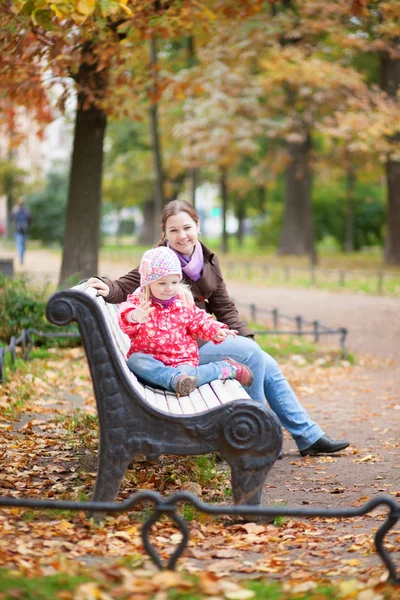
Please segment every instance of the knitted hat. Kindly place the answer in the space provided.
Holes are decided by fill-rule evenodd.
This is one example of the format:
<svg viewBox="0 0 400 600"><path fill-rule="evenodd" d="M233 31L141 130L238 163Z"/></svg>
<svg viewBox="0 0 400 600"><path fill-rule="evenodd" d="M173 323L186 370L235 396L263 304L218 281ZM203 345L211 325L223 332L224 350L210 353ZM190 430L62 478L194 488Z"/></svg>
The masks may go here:
<svg viewBox="0 0 400 600"><path fill-rule="evenodd" d="M181 266L177 255L167 247L162 246L146 251L143 256L139 267L140 279L140 286L144 287L165 276L175 274L182 278Z"/></svg>

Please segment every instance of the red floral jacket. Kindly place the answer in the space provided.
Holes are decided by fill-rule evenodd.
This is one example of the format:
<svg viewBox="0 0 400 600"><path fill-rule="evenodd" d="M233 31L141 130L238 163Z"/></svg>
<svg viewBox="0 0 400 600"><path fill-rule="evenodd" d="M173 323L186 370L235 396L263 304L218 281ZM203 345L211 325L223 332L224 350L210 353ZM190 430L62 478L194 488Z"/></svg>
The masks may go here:
<svg viewBox="0 0 400 600"><path fill-rule="evenodd" d="M180 299L176 299L168 308L163 307L155 301L151 301L155 309L151 314L148 321L144 323L133 323L127 320L127 314L137 307L140 302L139 295L132 294L119 306L118 321L122 331L130 337L131 343L127 358L134 352L140 352L149 354L166 365L175 367L185 363L197 367L199 363L199 354L196 338L214 342L214 336L221 328L228 329L227 325L217 321L210 315L195 305L187 306Z"/></svg>

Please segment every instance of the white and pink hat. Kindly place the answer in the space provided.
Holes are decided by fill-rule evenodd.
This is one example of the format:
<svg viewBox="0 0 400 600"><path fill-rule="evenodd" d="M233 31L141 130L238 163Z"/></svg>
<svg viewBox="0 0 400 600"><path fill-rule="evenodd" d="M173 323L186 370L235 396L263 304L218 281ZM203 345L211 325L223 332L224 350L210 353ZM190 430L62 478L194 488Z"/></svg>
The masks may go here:
<svg viewBox="0 0 400 600"><path fill-rule="evenodd" d="M166 247L160 246L146 251L143 256L139 267L140 279L140 286L144 287L167 275L177 275L182 279L182 272L179 259L173 251Z"/></svg>

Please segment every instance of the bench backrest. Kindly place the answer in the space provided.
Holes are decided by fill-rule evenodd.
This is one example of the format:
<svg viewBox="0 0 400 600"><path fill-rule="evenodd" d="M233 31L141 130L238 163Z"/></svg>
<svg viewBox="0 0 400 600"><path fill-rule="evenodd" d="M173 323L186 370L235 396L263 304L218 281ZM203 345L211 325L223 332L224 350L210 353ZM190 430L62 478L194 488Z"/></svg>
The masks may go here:
<svg viewBox="0 0 400 600"><path fill-rule="evenodd" d="M197 388L188 396L178 397L172 392L162 390L141 384L127 366L126 357L130 344L129 337L119 328L117 317L118 305L106 303L102 296L97 296L97 291L84 283L73 288L87 293L98 305L103 315L117 355L124 372L133 388L151 405L160 411L172 414L196 414L235 400L244 399L250 399L250 397L240 384L235 380L228 380L224 382L217 380Z"/></svg>

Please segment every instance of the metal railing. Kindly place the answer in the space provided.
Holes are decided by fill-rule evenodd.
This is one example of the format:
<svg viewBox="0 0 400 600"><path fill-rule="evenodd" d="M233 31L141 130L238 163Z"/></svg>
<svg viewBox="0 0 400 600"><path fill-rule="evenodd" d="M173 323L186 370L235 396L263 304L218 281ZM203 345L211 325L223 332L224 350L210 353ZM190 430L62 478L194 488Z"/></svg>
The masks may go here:
<svg viewBox="0 0 400 600"><path fill-rule="evenodd" d="M80 336L79 332L60 332L62 333L52 332L45 333L33 328L26 329L23 329L19 336L12 336L7 346L0 346L0 383L4 382L5 376L5 356L10 353L11 363L14 364L16 360L16 353L17 347L21 346L22 352L21 356L25 361L29 360L29 356L35 341L35 336L41 338L79 338Z"/></svg>
<svg viewBox="0 0 400 600"><path fill-rule="evenodd" d="M375 549L388 571L388 579L392 584L400 585L400 575L389 553L383 543L386 535L396 524L400 517L400 504L389 496L383 495L377 496L359 507L342 509L283 507L270 507L243 505L234 505L230 506L205 503L189 492L178 492L166 498L153 491L139 491L126 500L120 503L91 501L85 502L62 500L50 500L28 499L0 496L0 507L12 507L54 510L88 511L92 513L126 512L133 509L138 503L149 502L154 505L151 513L142 524L141 535L145 550L160 570L167 569L173 570L188 544L190 536L188 524L178 511L178 503L190 503L200 512L211 515L233 515L244 518L249 522L252 515L257 522L263 517L291 517L312 518L316 517L333 518L350 518L368 514L381 505L385 505L389 510L384 522L377 530L374 537ZM168 561L164 565L157 550L151 542L149 537L152 526L166 514L175 524L182 535L182 539Z"/></svg>
<svg viewBox="0 0 400 600"><path fill-rule="evenodd" d="M258 317L262 316L271 319L272 324L272 328L263 330L256 329L254 333L258 335L264 334L275 335L284 335L311 336L314 342L318 342L321 336L330 335L338 335L342 358L346 359L348 354L346 343L348 331L345 327L335 328L331 328L322 324L317 320L310 321L305 319L300 315L294 316L285 315L276 308L270 310L258 307L254 304L248 304L235 301L236 307L247 310L251 322L257 325ZM294 324L294 329L280 329L281 321L287 321Z"/></svg>

